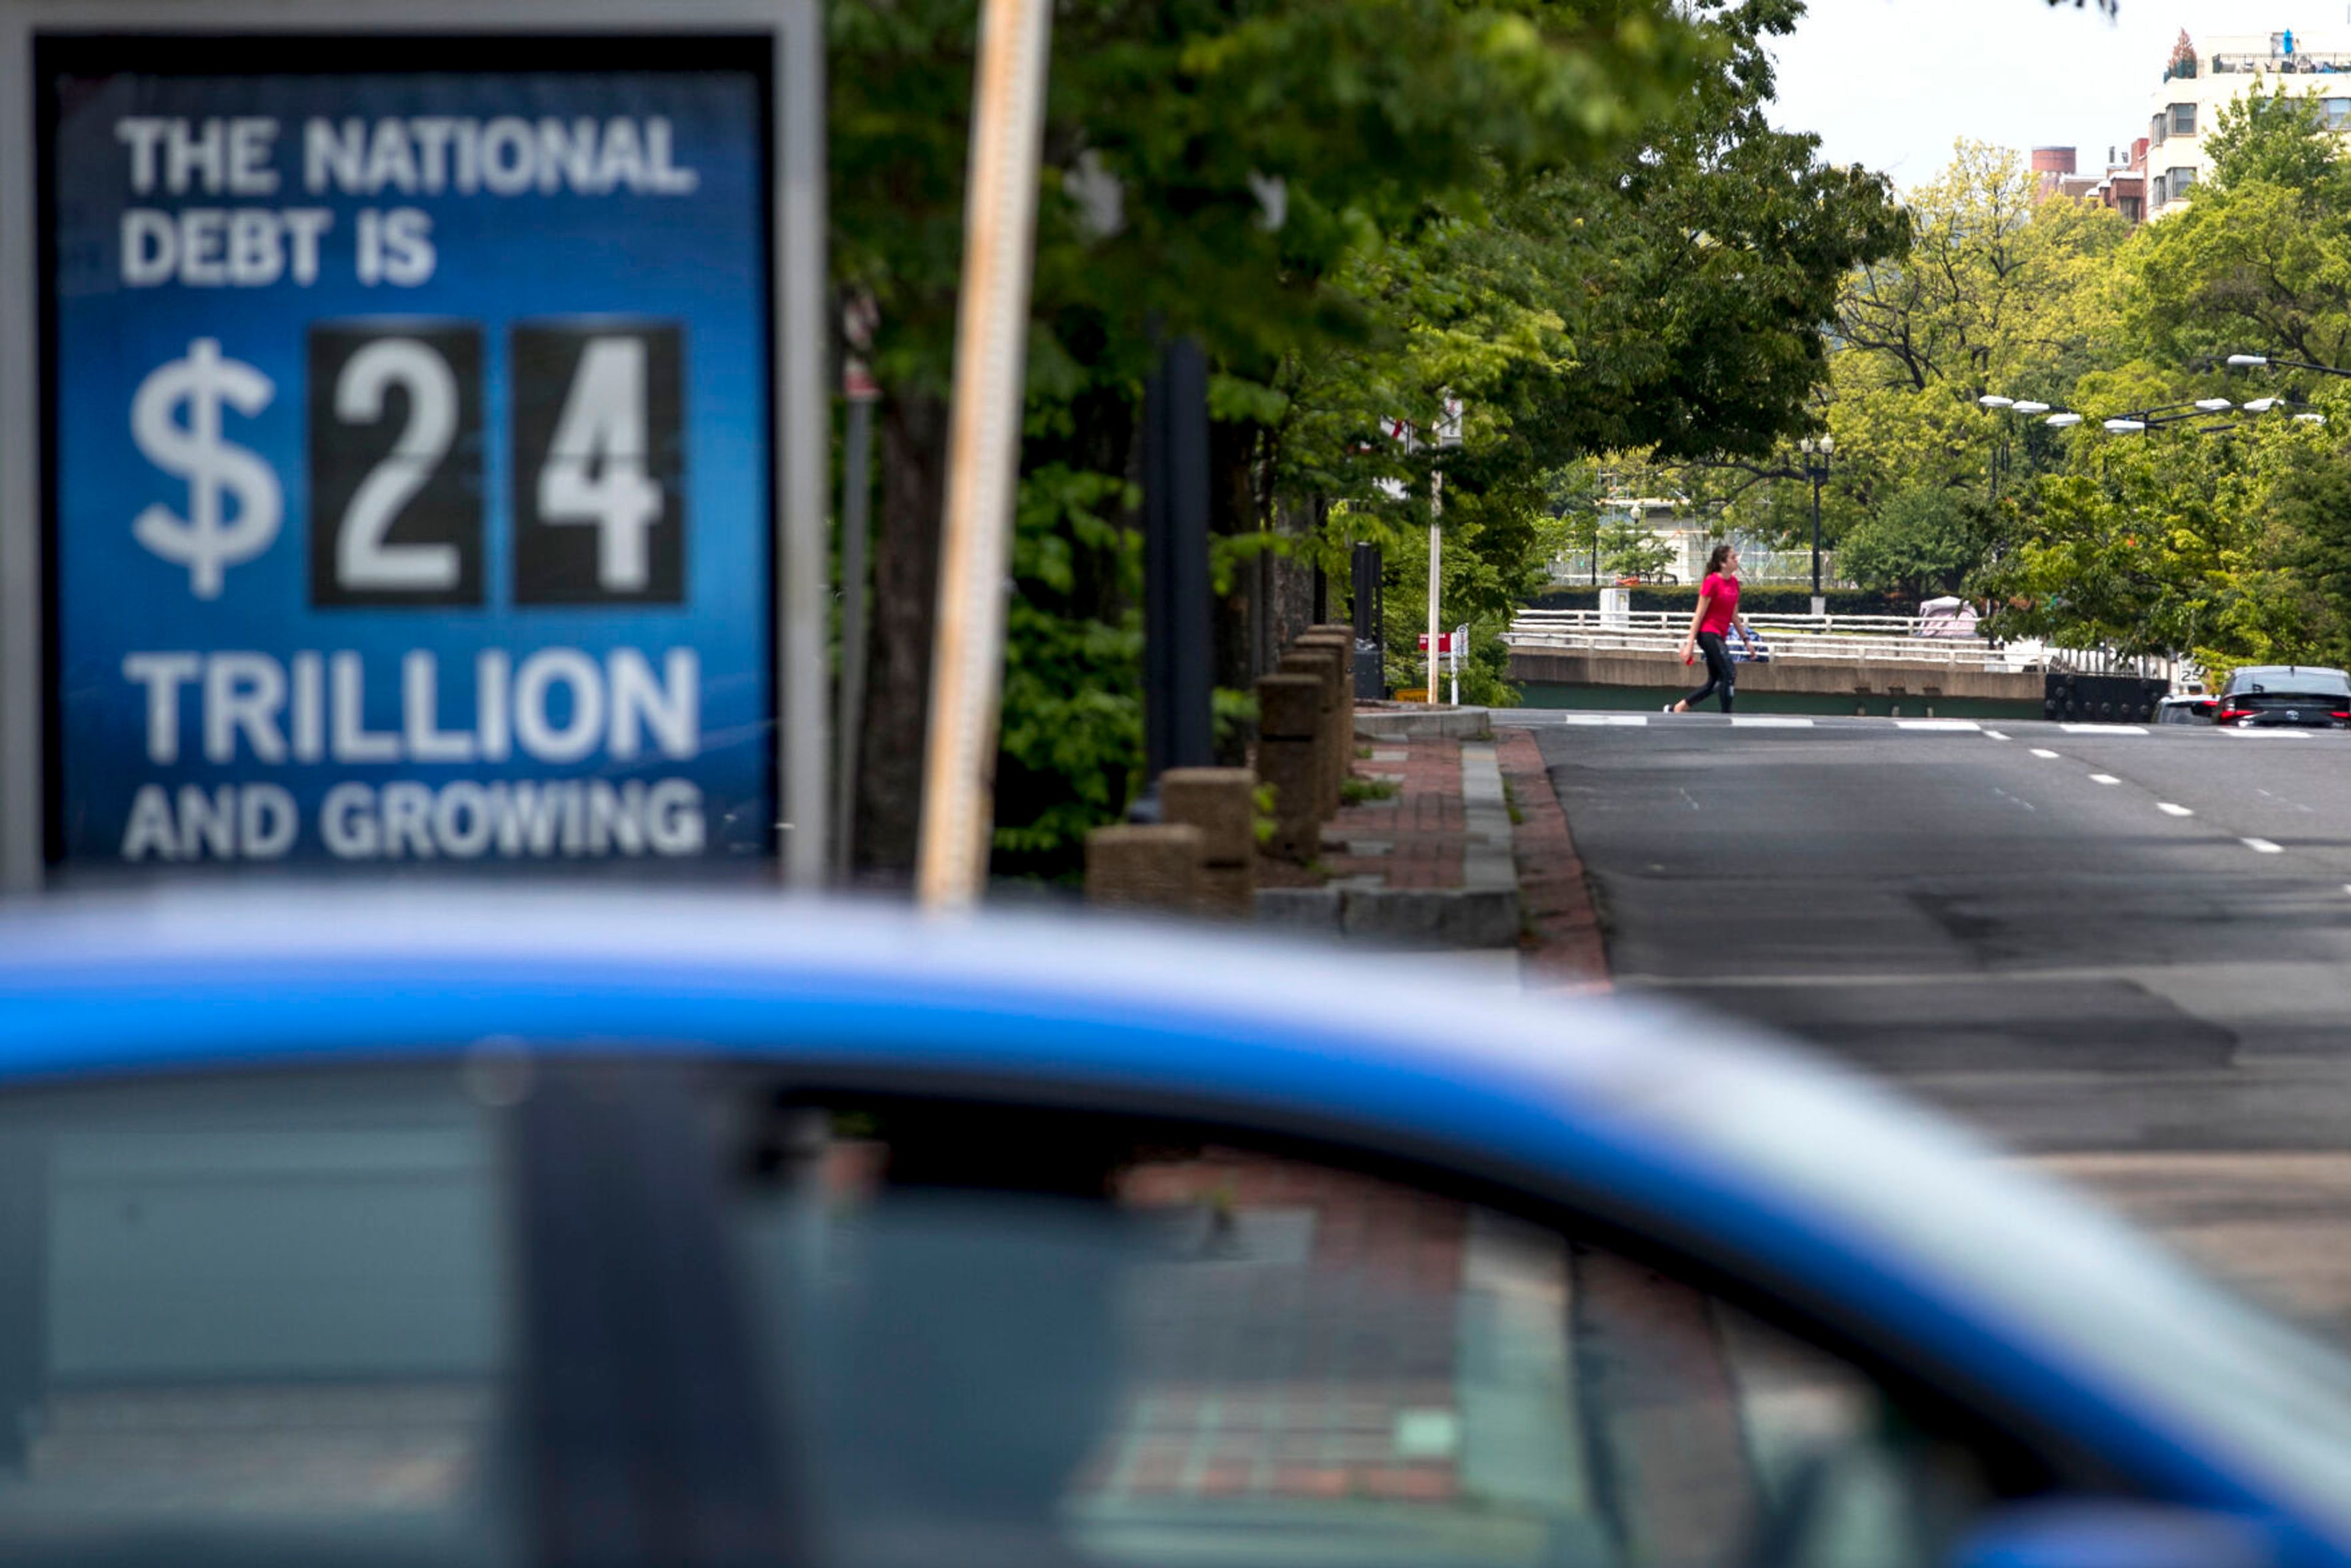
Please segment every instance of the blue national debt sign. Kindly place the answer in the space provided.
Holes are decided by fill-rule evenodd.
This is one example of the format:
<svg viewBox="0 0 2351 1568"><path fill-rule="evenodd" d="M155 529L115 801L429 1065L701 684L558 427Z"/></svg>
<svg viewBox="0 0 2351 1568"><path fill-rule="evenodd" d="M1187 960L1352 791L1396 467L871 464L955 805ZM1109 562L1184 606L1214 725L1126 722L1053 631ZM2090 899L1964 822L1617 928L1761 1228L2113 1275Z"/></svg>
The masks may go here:
<svg viewBox="0 0 2351 1568"><path fill-rule="evenodd" d="M575 862L767 857L774 836L768 80L762 50L737 65L719 41L340 40L242 52L236 40L180 40L164 48L64 39L41 45L49 307L52 856L68 864Z"/></svg>

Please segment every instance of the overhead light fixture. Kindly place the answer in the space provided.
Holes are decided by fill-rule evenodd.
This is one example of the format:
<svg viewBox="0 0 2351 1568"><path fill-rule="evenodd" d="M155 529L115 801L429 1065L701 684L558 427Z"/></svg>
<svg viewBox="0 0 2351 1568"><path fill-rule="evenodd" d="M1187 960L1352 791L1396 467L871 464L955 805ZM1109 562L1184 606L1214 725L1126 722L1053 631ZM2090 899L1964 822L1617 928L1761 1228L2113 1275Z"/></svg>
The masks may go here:
<svg viewBox="0 0 2351 1568"><path fill-rule="evenodd" d="M2003 396L1987 393L1979 397L1978 401L1980 405L1988 409L2005 409L2014 406L2015 400Z"/></svg>
<svg viewBox="0 0 2351 1568"><path fill-rule="evenodd" d="M2324 414L2310 413L2294 414L2294 419L2297 423L2323 425L2328 422Z"/></svg>
<svg viewBox="0 0 2351 1568"><path fill-rule="evenodd" d="M2283 400L2276 397L2266 397L2249 401L2241 405L2245 412L2256 413L2264 413L2278 406Z"/></svg>
<svg viewBox="0 0 2351 1568"><path fill-rule="evenodd" d="M2267 366L2270 362L2267 356L2252 354L2232 354L2227 357L2227 364L2233 368L2259 368Z"/></svg>
<svg viewBox="0 0 2351 1568"><path fill-rule="evenodd" d="M2051 407L2048 403L2033 401L2019 401L2012 405L2015 412L2021 414L2035 415L2048 413Z"/></svg>
<svg viewBox="0 0 2351 1568"><path fill-rule="evenodd" d="M2217 397L2196 400L2194 406L2200 411L2214 413L2226 411L2234 406L2229 399Z"/></svg>
<svg viewBox="0 0 2351 1568"><path fill-rule="evenodd" d="M2043 423L2050 426L2059 428L2069 428L2083 422L2084 416L2074 413L2056 413L2049 415Z"/></svg>
<svg viewBox="0 0 2351 1568"><path fill-rule="evenodd" d="M2146 421L2126 418L2115 418L2103 421L2103 427L2106 432L2118 434L2144 432L2147 428Z"/></svg>

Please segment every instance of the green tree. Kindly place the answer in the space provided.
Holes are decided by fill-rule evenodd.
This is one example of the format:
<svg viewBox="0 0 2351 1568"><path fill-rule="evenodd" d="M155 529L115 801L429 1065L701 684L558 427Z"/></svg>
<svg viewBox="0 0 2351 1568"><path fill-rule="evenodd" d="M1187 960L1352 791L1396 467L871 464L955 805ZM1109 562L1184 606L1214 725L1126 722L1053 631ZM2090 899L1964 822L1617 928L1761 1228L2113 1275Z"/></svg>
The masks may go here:
<svg viewBox="0 0 2351 1568"><path fill-rule="evenodd" d="M1719 47L1667 0L1521 0L1487 11L1431 0L1081 0L1058 14L1036 263L1027 430L1009 668L1064 669L1072 679L1132 693L1133 606L1123 506L1065 504L1071 475L1123 485L1131 468L1139 386L1165 335L1196 336L1225 373L1217 434L1218 529L1237 535L1256 520L1266 425L1285 405L1268 384L1285 360L1378 335L1367 301L1332 281L1355 257L1411 240L1447 202L1471 212L1493 183L1609 154L1670 110ZM869 723L860 743L860 862L886 870L911 865L917 817L964 168L977 8L973 0L901 0L830 8L835 276L875 297L883 320L872 360L883 388ZM1078 747L1051 717L1013 708L1046 695L1024 677L1008 695L1000 821L1007 848L1038 863L1068 852L1073 826L1123 805L1133 706L1098 703L1058 716L1116 731Z"/></svg>
<svg viewBox="0 0 2351 1568"><path fill-rule="evenodd" d="M2214 172L2181 213L2144 227L2129 249L2125 319L2141 352L2174 365L2250 350L2337 365L2351 350L2351 176L2316 99L2286 93L2283 87L2222 109L2211 138Z"/></svg>
<svg viewBox="0 0 2351 1568"><path fill-rule="evenodd" d="M2158 434L2125 439L2076 435L2077 458L2070 470L2040 481L2040 506L2019 525L2019 538L1984 580L2004 604L2003 631L2052 637L2073 646L2106 646L2132 653L2186 654L2216 670L2248 662L2294 662L2326 635L2323 605L2296 576L2293 565L2301 546L2272 506L2276 492L2325 444L2324 434L2291 423L2272 423L2213 437Z"/></svg>
<svg viewBox="0 0 2351 1568"><path fill-rule="evenodd" d="M1339 571L1354 539L1386 546L1392 604L1409 597L1435 452L1405 453L1381 428L1398 416L1430 424L1448 391L1470 407L1464 446L1447 455L1447 618L1495 627L1536 584L1561 533L1547 486L1560 466L1604 450L1766 455L1807 425L1839 281L1897 248L1903 222L1877 175L1820 164L1815 140L1771 128L1770 40L1793 26L1802 0L1067 0L1059 7L1046 133L998 821L1006 864L1047 874L1071 864L1078 830L1123 806L1137 751L1133 516L1138 390L1167 336L1197 339L1213 366L1212 502L1221 674L1229 686L1247 675L1246 587L1269 552ZM878 300L883 325L872 358L883 388L869 721L861 743L860 862L884 870L910 865L917 815L976 0L894 0L831 7L834 276Z"/></svg>
<svg viewBox="0 0 2351 1568"><path fill-rule="evenodd" d="M1963 592L1990 560L1994 541L1995 512L1981 496L1941 487L1922 487L1900 491L1886 505L1855 527L1839 545L1839 573L1866 590L1896 591L1912 600Z"/></svg>

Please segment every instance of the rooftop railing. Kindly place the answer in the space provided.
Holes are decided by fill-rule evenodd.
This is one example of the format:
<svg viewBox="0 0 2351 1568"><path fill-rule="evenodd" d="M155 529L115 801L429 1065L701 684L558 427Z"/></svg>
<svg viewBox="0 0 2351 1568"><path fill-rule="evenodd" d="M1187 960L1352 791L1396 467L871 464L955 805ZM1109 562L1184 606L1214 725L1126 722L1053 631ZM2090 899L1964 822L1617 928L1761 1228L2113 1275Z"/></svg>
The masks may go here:
<svg viewBox="0 0 2351 1568"><path fill-rule="evenodd" d="M2351 74L2351 51L2335 50L2306 52L2298 49L2291 57L2276 51L2215 53L2205 58L2202 69L2211 75L2269 74Z"/></svg>

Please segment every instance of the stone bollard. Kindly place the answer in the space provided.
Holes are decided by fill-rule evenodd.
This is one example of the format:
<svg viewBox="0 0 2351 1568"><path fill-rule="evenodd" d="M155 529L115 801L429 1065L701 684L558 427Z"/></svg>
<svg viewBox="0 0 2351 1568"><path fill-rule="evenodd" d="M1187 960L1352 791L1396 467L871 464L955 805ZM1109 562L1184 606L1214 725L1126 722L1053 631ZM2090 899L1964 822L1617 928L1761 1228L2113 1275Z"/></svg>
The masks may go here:
<svg viewBox="0 0 2351 1568"><path fill-rule="evenodd" d="M1247 919L1254 916L1256 877L1255 800L1257 776L1247 768L1193 768L1167 769L1160 778L1159 789L1163 820L1197 829L1202 840L1197 893L1200 913L1213 916Z"/></svg>
<svg viewBox="0 0 2351 1568"><path fill-rule="evenodd" d="M1198 901L1201 834L1197 828L1183 824L1108 826L1090 831L1086 839L1085 895L1089 903L1105 907L1155 910L1173 914L1192 914Z"/></svg>
<svg viewBox="0 0 2351 1568"><path fill-rule="evenodd" d="M1301 643L1311 640L1328 643L1341 650L1343 655L1343 674L1349 681L1349 691L1352 695L1355 659L1355 640L1353 627L1349 623L1325 623L1309 625L1298 640Z"/></svg>
<svg viewBox="0 0 2351 1568"><path fill-rule="evenodd" d="M1274 832L1266 852L1303 864L1320 853L1322 759L1319 737L1322 708L1322 681L1319 674L1280 674L1259 678L1256 688L1259 707L1257 777L1274 788Z"/></svg>
<svg viewBox="0 0 2351 1568"><path fill-rule="evenodd" d="M1312 675L1322 685L1317 737L1317 802L1322 816L1327 820L1339 810L1345 771L1343 757L1352 743L1343 747L1339 727L1341 670L1338 654L1329 647L1296 645L1282 656L1278 669L1284 674Z"/></svg>
<svg viewBox="0 0 2351 1568"><path fill-rule="evenodd" d="M1340 777L1343 789L1345 780L1353 776L1355 749L1354 713L1356 699L1354 669L1355 647L1352 628L1345 625L1315 625L1300 639L1301 645L1328 646L1340 653L1342 665L1339 706Z"/></svg>

